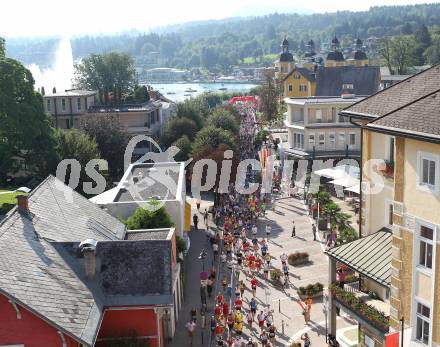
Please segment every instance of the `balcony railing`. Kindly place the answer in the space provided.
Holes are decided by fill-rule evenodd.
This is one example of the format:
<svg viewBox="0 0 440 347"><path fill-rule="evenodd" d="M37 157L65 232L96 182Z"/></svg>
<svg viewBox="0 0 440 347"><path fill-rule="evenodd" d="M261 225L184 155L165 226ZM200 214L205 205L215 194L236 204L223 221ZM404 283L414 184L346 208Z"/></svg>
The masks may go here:
<svg viewBox="0 0 440 347"><path fill-rule="evenodd" d="M353 283L344 286L343 290L338 283L334 283L329 288L334 299L344 307L353 312L365 321L383 333L387 333L389 330L389 316L379 309L377 307L385 308L385 306L389 305L383 302L369 298L368 294L363 293L352 287L357 285Z"/></svg>

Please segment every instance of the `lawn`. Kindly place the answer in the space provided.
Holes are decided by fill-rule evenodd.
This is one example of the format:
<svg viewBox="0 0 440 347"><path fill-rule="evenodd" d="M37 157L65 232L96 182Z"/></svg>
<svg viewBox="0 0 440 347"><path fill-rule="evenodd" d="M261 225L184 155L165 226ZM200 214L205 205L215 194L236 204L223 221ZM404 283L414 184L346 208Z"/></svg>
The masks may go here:
<svg viewBox="0 0 440 347"><path fill-rule="evenodd" d="M10 190L0 189L0 215L3 214L7 213L17 202L16 197L18 195L25 195L24 193L11 191Z"/></svg>

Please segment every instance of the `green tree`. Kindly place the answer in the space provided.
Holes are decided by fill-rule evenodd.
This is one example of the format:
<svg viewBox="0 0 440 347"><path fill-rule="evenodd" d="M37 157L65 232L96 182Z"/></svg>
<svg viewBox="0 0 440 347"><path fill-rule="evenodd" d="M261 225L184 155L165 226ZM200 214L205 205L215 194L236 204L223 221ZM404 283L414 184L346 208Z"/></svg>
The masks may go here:
<svg viewBox="0 0 440 347"><path fill-rule="evenodd" d="M185 161L189 159L189 156L191 152L192 143L190 139L189 139L187 135L184 135L172 143L172 145L175 146L181 150L174 157L176 161Z"/></svg>
<svg viewBox="0 0 440 347"><path fill-rule="evenodd" d="M278 115L279 102L279 98L280 94L278 85L271 76L267 76L262 86L259 96L260 98L261 110L263 118L266 122L270 122L276 119Z"/></svg>
<svg viewBox="0 0 440 347"><path fill-rule="evenodd" d="M51 121L43 110L43 100L40 94L34 90L34 80L30 71L17 61L4 56L4 42L3 38L0 42L0 157L0 181L5 179L7 175L23 169L39 176L46 176L50 171L51 158L53 158L53 147Z"/></svg>
<svg viewBox="0 0 440 347"><path fill-rule="evenodd" d="M56 129L54 132L55 151L57 156L57 163L64 159L75 159L81 164L81 170L79 184L76 190L80 193L87 197L88 196L83 190L83 182L91 180L85 173L85 168L88 162L93 159L100 159L101 157L96 141L88 135L76 129L65 130L61 129ZM72 169L69 166L66 176L66 181L68 181Z"/></svg>
<svg viewBox="0 0 440 347"><path fill-rule="evenodd" d="M223 108L216 108L210 116L208 117L207 124L212 126L216 128L219 128L230 131L233 134L238 134L239 129L239 125L236 119L233 115Z"/></svg>
<svg viewBox="0 0 440 347"><path fill-rule="evenodd" d="M159 202L152 200L146 208L139 208L135 211L133 215L129 217L125 223L129 230L149 229L162 228L167 228L175 226L166 210L165 210L164 206L158 207Z"/></svg>
<svg viewBox="0 0 440 347"><path fill-rule="evenodd" d="M108 113L108 115L90 117L86 117L81 123L81 127L84 132L96 141L102 158L108 162L109 174L114 181L118 181L124 172L124 154L129 140L129 136L121 125L117 117Z"/></svg>
<svg viewBox="0 0 440 347"><path fill-rule="evenodd" d="M125 96L133 90L137 82L133 59L128 54L112 52L105 54L92 54L86 58L82 59L81 62L75 65L75 74L74 83L77 88L99 91L100 102L107 104L121 102ZM111 93L113 97L111 100Z"/></svg>
<svg viewBox="0 0 440 347"><path fill-rule="evenodd" d="M168 147L174 142L179 139L183 136L185 136L190 140L192 140L199 129L193 120L189 119L185 117L180 118L178 117L173 117L167 122L165 126L164 133L161 140L162 144L166 147Z"/></svg>
<svg viewBox="0 0 440 347"><path fill-rule="evenodd" d="M144 103L149 101L150 99L148 88L145 86L141 86L137 84L136 84L131 92L126 96L124 101L127 103Z"/></svg>
<svg viewBox="0 0 440 347"><path fill-rule="evenodd" d="M425 49L430 46L432 45L432 39L428 29L425 24L422 23L414 33L415 41Z"/></svg>
<svg viewBox="0 0 440 347"><path fill-rule="evenodd" d="M192 148L192 154L195 158L199 152L208 146L215 150L222 144L226 145L231 149L236 149L236 137L229 131L222 129L214 127L211 125L204 128L198 132L194 140Z"/></svg>
<svg viewBox="0 0 440 347"><path fill-rule="evenodd" d="M193 120L199 130L202 128L204 121L208 113L208 109L205 102L203 98L197 98L190 100L186 100L182 102L177 105L177 117L182 118L187 118Z"/></svg>
<svg viewBox="0 0 440 347"><path fill-rule="evenodd" d="M436 40L432 46L428 47L424 53L424 55L425 59L428 64L432 65L440 63L440 40Z"/></svg>
<svg viewBox="0 0 440 347"><path fill-rule="evenodd" d="M391 39L387 39L383 42L379 52L389 68L391 73L403 74L407 73L408 68L416 63L416 43L413 37L409 36L399 36Z"/></svg>
<svg viewBox="0 0 440 347"><path fill-rule="evenodd" d="M0 59L5 57L5 42L4 38L0 37Z"/></svg>

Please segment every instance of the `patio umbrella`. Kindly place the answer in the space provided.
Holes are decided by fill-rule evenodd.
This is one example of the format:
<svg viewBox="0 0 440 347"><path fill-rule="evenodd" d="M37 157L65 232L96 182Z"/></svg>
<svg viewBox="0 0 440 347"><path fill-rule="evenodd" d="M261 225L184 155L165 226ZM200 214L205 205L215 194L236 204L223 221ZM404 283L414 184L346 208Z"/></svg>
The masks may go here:
<svg viewBox="0 0 440 347"><path fill-rule="evenodd" d="M360 181L357 179L348 175L345 176L345 177L330 181L329 183L340 186L345 187L352 187L356 185L360 186Z"/></svg>
<svg viewBox="0 0 440 347"><path fill-rule="evenodd" d="M358 194L360 194L360 184L355 185L350 187L345 188L344 191L348 191Z"/></svg>
<svg viewBox="0 0 440 347"><path fill-rule="evenodd" d="M341 165L339 166L333 167L331 168L327 168L315 171L313 173L319 176L325 177L333 179L338 179L343 178L347 176L359 177L360 173L359 167L352 166L348 165Z"/></svg>

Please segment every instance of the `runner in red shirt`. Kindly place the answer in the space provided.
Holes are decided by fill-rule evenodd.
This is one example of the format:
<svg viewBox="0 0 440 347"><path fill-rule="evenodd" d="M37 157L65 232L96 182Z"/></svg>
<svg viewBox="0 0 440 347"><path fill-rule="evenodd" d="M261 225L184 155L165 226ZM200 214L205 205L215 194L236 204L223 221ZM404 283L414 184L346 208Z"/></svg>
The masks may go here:
<svg viewBox="0 0 440 347"><path fill-rule="evenodd" d="M254 275L254 277L251 279L250 283L251 281L251 285L253 296L254 298L256 294L256 289L258 284L258 280L257 280Z"/></svg>
<svg viewBox="0 0 440 347"><path fill-rule="evenodd" d="M215 317L218 322L220 322L222 313L222 307L218 305L217 305L214 310Z"/></svg>
<svg viewBox="0 0 440 347"><path fill-rule="evenodd" d="M222 309L223 313L223 317L225 320L225 322L228 315L229 311L229 307L228 303L224 302L223 305Z"/></svg>
<svg viewBox="0 0 440 347"><path fill-rule="evenodd" d="M222 294L220 293L222 292L219 292L216 299L218 305L222 305L224 300L224 298Z"/></svg>
<svg viewBox="0 0 440 347"><path fill-rule="evenodd" d="M235 309L237 310L241 310L242 306L242 300L239 298L237 298L235 302Z"/></svg>

